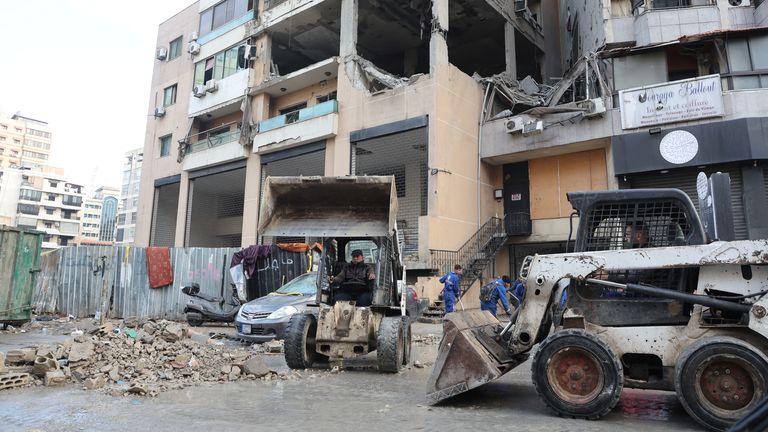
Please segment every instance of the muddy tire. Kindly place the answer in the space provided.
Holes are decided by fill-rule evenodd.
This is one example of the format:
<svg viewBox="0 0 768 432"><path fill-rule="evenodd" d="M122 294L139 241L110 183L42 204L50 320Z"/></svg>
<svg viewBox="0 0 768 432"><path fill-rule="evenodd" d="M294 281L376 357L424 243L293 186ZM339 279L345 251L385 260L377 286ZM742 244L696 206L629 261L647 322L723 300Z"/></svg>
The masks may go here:
<svg viewBox="0 0 768 432"><path fill-rule="evenodd" d="M284 353L286 362L289 367L293 369L303 369L310 368L320 358L316 352L316 344L317 322L315 317L310 314L296 314L291 317L285 334L284 345Z"/></svg>
<svg viewBox="0 0 768 432"><path fill-rule="evenodd" d="M408 366L411 361L412 344L411 319L406 316L401 317L403 323L404 335L404 340L403 355L402 366Z"/></svg>
<svg viewBox="0 0 768 432"><path fill-rule="evenodd" d="M193 312L189 312L187 313L186 314L186 319L189 325L194 327L201 326L203 323L203 318L201 314L199 313Z"/></svg>
<svg viewBox="0 0 768 432"><path fill-rule="evenodd" d="M675 388L679 399L688 414L702 426L711 430L722 431L727 429L754 408L766 396L768 375L768 362L745 342L729 337L710 337L699 341L686 348L678 359L675 370Z"/></svg>
<svg viewBox="0 0 768 432"><path fill-rule="evenodd" d="M403 366L404 354L404 343L406 336L406 327L401 317L386 317L382 319L377 336L377 361L379 371L394 373L398 372Z"/></svg>
<svg viewBox="0 0 768 432"><path fill-rule="evenodd" d="M598 419L610 412L617 405L623 386L623 369L617 357L607 344L596 336L578 328L558 332L548 337L541 344L533 359L532 370L533 383L539 396L549 408L562 417L590 419Z"/></svg>

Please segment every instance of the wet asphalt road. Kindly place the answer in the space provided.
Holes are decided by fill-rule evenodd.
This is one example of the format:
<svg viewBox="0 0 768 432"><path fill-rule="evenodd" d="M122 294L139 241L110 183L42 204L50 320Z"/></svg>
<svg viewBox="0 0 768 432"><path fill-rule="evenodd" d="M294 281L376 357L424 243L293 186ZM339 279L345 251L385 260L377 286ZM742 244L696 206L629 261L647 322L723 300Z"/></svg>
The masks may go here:
<svg viewBox="0 0 768 432"><path fill-rule="evenodd" d="M196 387L164 393L156 398L111 397L94 391L84 391L73 386L58 389L34 388L0 392L0 431L144 431L243 431L247 430L292 431L314 430L419 431L503 431L696 431L702 429L687 416L672 393L624 390L619 407L599 421L565 419L554 416L538 398L530 379L530 364L526 363L497 381L459 396L438 406L430 406L424 395L430 368L412 368L395 375L382 374L368 368L374 361L369 358L349 364L354 369L335 374L320 370L306 370L301 381L245 382ZM414 346L414 357L423 363L434 361L437 345ZM282 355L268 356L268 364L279 371L286 368ZM424 326L415 333L434 331L434 327Z"/></svg>

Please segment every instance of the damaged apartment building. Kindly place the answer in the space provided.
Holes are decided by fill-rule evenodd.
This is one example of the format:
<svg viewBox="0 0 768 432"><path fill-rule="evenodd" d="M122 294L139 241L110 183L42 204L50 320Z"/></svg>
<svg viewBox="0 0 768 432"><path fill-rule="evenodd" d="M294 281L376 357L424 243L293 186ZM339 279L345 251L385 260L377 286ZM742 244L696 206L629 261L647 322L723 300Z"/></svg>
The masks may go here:
<svg viewBox="0 0 768 432"><path fill-rule="evenodd" d="M567 191L668 187L683 189L698 207L699 201L696 186L697 173L729 173L735 239L767 239L768 137L768 1L732 0L559 0L559 12L563 77L552 85L521 82L511 83L499 76L486 79L490 89L484 105L481 133L481 160L486 164L503 167L503 180L493 186L501 191L509 238L509 263L514 270L528 254L566 252L572 208L566 197Z"/></svg>
<svg viewBox="0 0 768 432"><path fill-rule="evenodd" d="M502 204L494 198L494 189L502 180L502 166L479 161L480 113L486 85L480 80L490 76L529 77L539 83L561 74L558 38L545 38L545 25L559 26L558 10L542 8L540 1L458 0L296 0L254 2L249 0L198 1L160 25L149 107L136 234L136 245L183 246L244 246L263 242L305 239L262 239L257 231L261 187L267 176L295 176L394 175L399 204L397 221L409 270L431 272L435 266L430 257L438 250L456 251L488 221L503 216Z"/></svg>

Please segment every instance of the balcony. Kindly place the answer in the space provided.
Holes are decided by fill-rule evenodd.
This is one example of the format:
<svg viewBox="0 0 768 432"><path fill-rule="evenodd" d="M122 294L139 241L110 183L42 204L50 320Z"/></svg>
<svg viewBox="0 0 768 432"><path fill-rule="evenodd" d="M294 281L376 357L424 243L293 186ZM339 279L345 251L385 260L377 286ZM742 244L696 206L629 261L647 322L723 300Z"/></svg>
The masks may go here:
<svg viewBox="0 0 768 432"><path fill-rule="evenodd" d="M226 133L213 135L207 134L205 138L200 139L193 143L187 145L183 162L183 169L187 171L198 169L203 167L222 163L244 158L247 154L244 148L239 142L241 132L239 128L235 128L234 130ZM194 140L195 136L189 138Z"/></svg>
<svg viewBox="0 0 768 432"><path fill-rule="evenodd" d="M259 123L259 132L254 139L254 152L261 152L278 148L282 149L331 137L336 135L338 128L338 103L335 99L290 113L271 118Z"/></svg>
<svg viewBox="0 0 768 432"><path fill-rule="evenodd" d="M245 92L248 85L248 68L222 79L215 81L216 91L206 91L203 96L197 97L191 92L189 96L189 106L188 117L192 118L205 114L211 114L216 117L239 110L239 104Z"/></svg>
<svg viewBox="0 0 768 432"><path fill-rule="evenodd" d="M638 46L667 42L678 39L683 36L696 34L719 30L722 26L720 11L715 0L704 0L692 1L693 5L687 6L687 1L656 1L651 2L651 7L638 15L634 21L634 36ZM613 32L617 34L615 26Z"/></svg>

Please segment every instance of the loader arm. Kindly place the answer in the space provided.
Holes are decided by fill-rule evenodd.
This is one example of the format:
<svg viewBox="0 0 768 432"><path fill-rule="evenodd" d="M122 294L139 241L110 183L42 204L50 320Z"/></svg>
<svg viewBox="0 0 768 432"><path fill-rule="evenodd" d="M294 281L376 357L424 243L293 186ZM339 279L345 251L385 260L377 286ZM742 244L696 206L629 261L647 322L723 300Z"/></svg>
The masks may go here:
<svg viewBox="0 0 768 432"><path fill-rule="evenodd" d="M550 328L549 311L554 302L560 300L555 295L559 281L565 279L585 280L598 272L695 267L714 265L768 265L768 240L717 242L706 245L586 252L525 257L520 276L525 280L526 294L515 320L502 329L500 322L489 313L477 311L451 313L446 316L444 335L433 371L428 382L427 396L434 401L439 401L496 379L523 362L534 345L548 335ZM764 317L750 319L748 327L768 338L768 319ZM768 296L755 297L754 308L765 308ZM761 315L753 311L756 317Z"/></svg>

